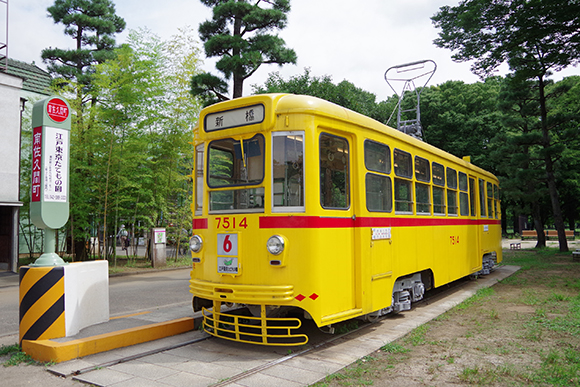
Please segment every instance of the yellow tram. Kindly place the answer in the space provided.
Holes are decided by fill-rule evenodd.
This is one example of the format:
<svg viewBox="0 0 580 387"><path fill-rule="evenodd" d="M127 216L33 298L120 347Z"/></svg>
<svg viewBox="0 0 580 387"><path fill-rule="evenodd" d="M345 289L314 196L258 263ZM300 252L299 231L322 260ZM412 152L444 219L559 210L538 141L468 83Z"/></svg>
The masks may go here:
<svg viewBox="0 0 580 387"><path fill-rule="evenodd" d="M194 235L190 241L193 263L190 283L194 310L204 310L204 330L213 335L236 341L270 345L295 345L307 342L307 335L297 332L302 317L313 320L318 327L325 327L352 318L373 318L410 309L411 303L422 299L424 292L469 275L487 273L502 257L498 178L470 163L468 158L461 159L362 115L315 97L283 94L270 94L245 97L213 105L202 111L195 137L194 198L192 205ZM249 313L241 314L222 307L233 304L246 306Z"/></svg>

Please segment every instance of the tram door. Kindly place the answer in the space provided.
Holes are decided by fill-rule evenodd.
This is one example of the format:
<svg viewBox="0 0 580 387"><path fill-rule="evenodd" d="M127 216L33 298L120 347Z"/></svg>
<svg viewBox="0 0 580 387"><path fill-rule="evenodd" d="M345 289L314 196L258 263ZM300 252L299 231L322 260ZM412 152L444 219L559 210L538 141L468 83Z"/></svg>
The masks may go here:
<svg viewBox="0 0 580 387"><path fill-rule="evenodd" d="M394 280L392 277L392 265L391 232L391 227L377 227L371 229L370 257L371 269L371 278L372 310L377 310L385 307L391 302L392 284Z"/></svg>
<svg viewBox="0 0 580 387"><path fill-rule="evenodd" d="M479 266L481 265L480 253L481 239L480 241L479 225L477 221L478 216L477 211L477 198L478 196L476 186L476 177L469 176L469 209L470 221L467 228L468 246L470 246L470 251L468 252L469 260L469 267L471 272L477 271Z"/></svg>
<svg viewBox="0 0 580 387"><path fill-rule="evenodd" d="M365 169L371 171L364 175L364 198L359 198L359 201L364 202L367 208L373 215L382 217L380 224L373 227L369 230L365 228L361 230L360 237L364 247L370 246L369 262L370 266L370 282L372 310L377 310L383 308L390 303L392 284L394 280L392 276L392 250L391 227L391 217L383 215L392 213L393 209L392 194L393 190L392 181L389 175L391 171L390 150L388 146L370 141L365 141L364 148Z"/></svg>
<svg viewBox="0 0 580 387"><path fill-rule="evenodd" d="M328 258L325 273L328 289L332 291L334 305L324 304L330 307L322 313L336 313L355 309L356 298L355 294L356 282L354 220L354 213L355 201L353 197L353 169L352 141L347 137L322 132L319 137L320 147L320 201L324 214L325 221L331 226L322 231L322 245Z"/></svg>

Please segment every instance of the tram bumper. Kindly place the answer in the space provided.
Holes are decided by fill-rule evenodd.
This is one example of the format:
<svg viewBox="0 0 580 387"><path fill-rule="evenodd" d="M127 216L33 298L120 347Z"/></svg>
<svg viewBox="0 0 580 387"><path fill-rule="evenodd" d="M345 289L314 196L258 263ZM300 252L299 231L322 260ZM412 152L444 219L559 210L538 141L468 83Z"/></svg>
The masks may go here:
<svg viewBox="0 0 580 387"><path fill-rule="evenodd" d="M194 309L203 311L203 328L208 334L225 339L234 341L265 345L290 346L306 344L308 340L308 336L296 332L301 326L302 322L296 317L274 317L269 313L281 306L289 306L294 300L294 287L290 285L253 285L214 283L196 279L190 279L190 290L194 295ZM235 311L221 312L222 305L233 303L248 306ZM247 309L248 313L242 315Z"/></svg>
<svg viewBox="0 0 580 387"><path fill-rule="evenodd" d="M207 333L213 336L233 341L255 344L274 346L289 346L302 345L307 343L308 339L307 335L295 332L301 327L302 323L298 318L293 317L287 318L271 317L267 317L267 310L266 305L260 305L261 312L259 316L254 316L242 314L236 314L234 310L227 313L221 313L222 301L214 301L212 311L202 308L203 320L203 330Z"/></svg>

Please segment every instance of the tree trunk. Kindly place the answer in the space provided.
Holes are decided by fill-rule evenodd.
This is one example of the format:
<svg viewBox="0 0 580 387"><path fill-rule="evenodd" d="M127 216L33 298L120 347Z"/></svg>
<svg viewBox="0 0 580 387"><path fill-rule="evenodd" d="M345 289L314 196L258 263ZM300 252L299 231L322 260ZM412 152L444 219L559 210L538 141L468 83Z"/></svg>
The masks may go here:
<svg viewBox="0 0 580 387"><path fill-rule="evenodd" d="M560 252L568 252L568 247L565 232L565 228L559 200L559 194L556 185L555 177L553 169L553 161L549 152L544 152L545 156L544 157L546 174L552 208L554 222L558 235L558 237ZM540 111L541 115L541 124L543 140L542 141L542 145L545 151L550 147L550 141L549 130L547 120L547 112L545 90L545 85L543 76L539 76Z"/></svg>
<svg viewBox="0 0 580 387"><path fill-rule="evenodd" d="M533 205L534 228L536 232L537 236L537 243L535 248L541 248L546 247L546 237L541 216L541 209L539 203L535 202Z"/></svg>
<svg viewBox="0 0 580 387"><path fill-rule="evenodd" d="M243 93L243 82L244 80L242 72L243 72L243 69L234 69L233 74L233 99L242 97ZM242 20L238 17L236 17L234 23L234 31L233 36L241 36L241 32ZM239 47L235 47L233 50L233 57L239 57L241 52Z"/></svg>

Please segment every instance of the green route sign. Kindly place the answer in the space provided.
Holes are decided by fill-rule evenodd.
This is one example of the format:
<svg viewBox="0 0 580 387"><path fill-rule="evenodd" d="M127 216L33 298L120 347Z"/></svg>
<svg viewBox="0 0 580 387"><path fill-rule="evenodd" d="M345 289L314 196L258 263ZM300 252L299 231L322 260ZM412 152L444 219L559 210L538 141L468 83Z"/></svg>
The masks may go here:
<svg viewBox="0 0 580 387"><path fill-rule="evenodd" d="M44 254L39 257L33 266L50 266L66 264L55 252L56 243L55 238L55 230L64 226L69 219L69 168L71 119L70 114L70 107L64 99L53 96L40 101L33 106L32 119L33 136L32 143L32 172L30 209L31 219L35 226L45 231L45 239Z"/></svg>

